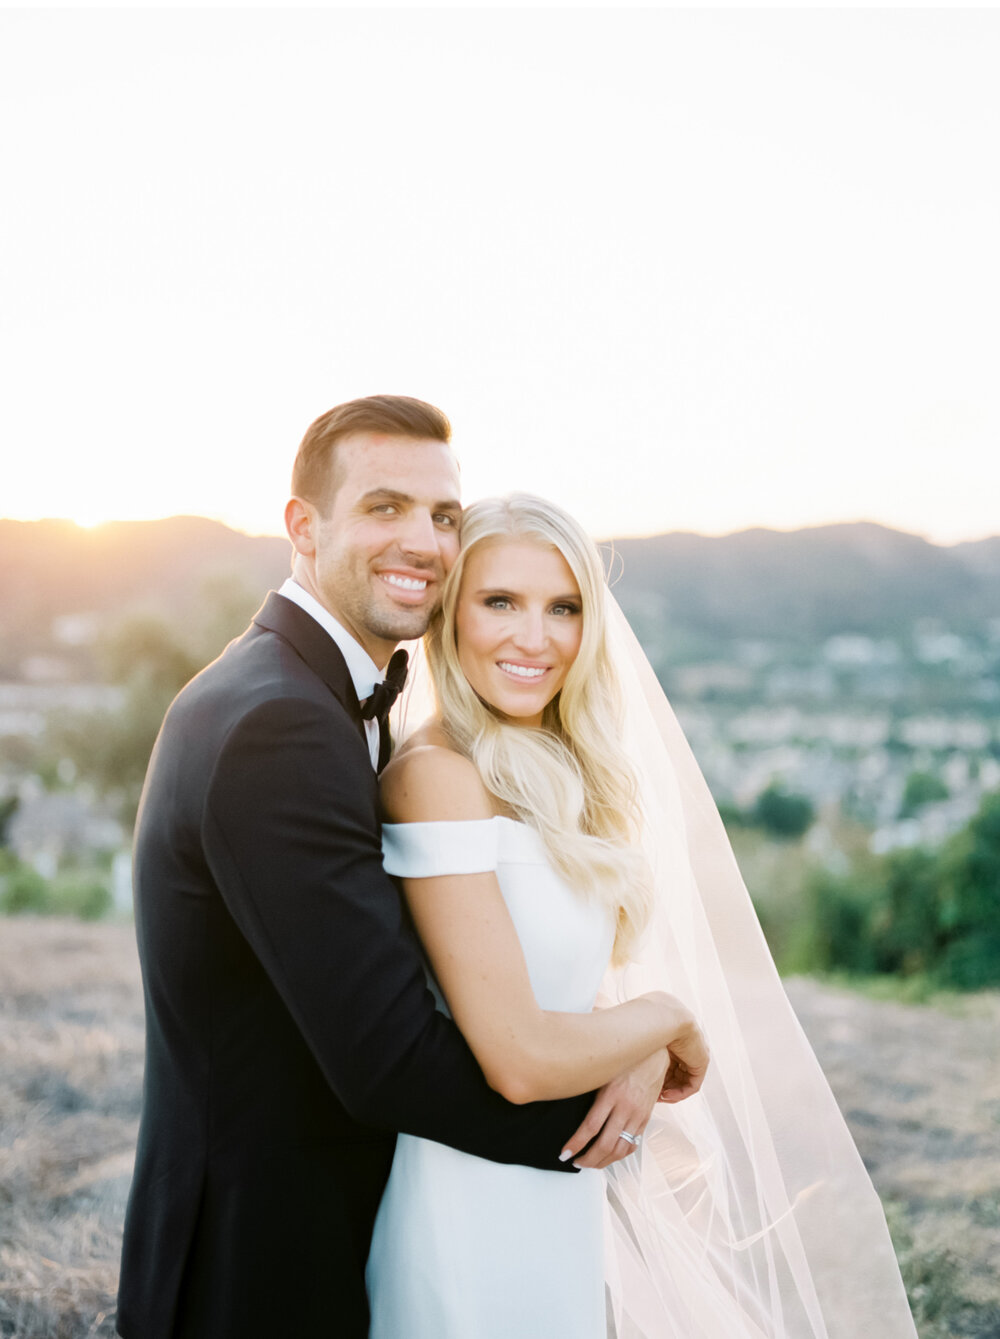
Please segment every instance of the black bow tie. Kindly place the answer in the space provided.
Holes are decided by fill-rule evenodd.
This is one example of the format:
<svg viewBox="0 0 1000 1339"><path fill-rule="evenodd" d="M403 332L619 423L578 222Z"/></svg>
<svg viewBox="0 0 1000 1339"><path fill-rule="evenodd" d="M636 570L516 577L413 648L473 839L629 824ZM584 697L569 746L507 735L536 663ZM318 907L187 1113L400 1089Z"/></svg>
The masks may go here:
<svg viewBox="0 0 1000 1339"><path fill-rule="evenodd" d="M376 685L371 695L361 707L362 719L377 719L380 725L384 723L394 702L405 684L408 664L407 651L397 650L392 656L387 667L385 681Z"/></svg>

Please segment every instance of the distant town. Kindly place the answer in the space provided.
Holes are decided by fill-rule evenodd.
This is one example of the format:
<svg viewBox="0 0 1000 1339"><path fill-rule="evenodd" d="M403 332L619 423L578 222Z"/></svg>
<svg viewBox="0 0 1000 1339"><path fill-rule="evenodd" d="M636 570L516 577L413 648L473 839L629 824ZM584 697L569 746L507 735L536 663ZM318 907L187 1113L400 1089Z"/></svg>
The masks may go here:
<svg viewBox="0 0 1000 1339"><path fill-rule="evenodd" d="M775 783L809 798L819 815L835 810L871 828L870 848L877 852L916 844L936 845L971 819L985 794L1000 787L1000 620L993 620L976 641L948 630L944 623L919 623L907 640L850 634L834 635L813 649L796 649L762 641L737 641L728 659L673 665L663 648L647 647L717 801L749 810L766 786Z"/></svg>
<svg viewBox="0 0 1000 1339"><path fill-rule="evenodd" d="M862 524L783 534L759 531L713 540L684 534L618 542L609 565L621 568L613 587L671 700L727 822L740 822L770 787L808 803L811 850L828 858L843 821L864 829L873 853L917 845L935 846L969 821L986 793L1000 789L1000 540L942 550L912 536ZM63 523L0 523L0 558L13 580L0 595L0 844L47 879L71 863L100 859L119 909L129 905L128 848L138 787L158 721L173 692L243 627L264 592L287 572L287 550L279 539L252 539L195 517L81 533Z"/></svg>

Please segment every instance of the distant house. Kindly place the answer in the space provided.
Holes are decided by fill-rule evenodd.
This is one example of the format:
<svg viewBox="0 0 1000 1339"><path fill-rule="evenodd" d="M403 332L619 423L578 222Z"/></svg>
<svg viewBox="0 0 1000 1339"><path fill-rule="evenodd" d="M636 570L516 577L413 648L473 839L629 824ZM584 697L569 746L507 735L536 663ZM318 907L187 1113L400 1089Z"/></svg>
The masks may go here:
<svg viewBox="0 0 1000 1339"><path fill-rule="evenodd" d="M32 866L45 877L52 878L64 861L85 856L96 851L116 851L126 843L126 836L120 824L100 812L79 792L60 792L22 795L21 803L9 823L8 838L11 849L20 860Z"/></svg>

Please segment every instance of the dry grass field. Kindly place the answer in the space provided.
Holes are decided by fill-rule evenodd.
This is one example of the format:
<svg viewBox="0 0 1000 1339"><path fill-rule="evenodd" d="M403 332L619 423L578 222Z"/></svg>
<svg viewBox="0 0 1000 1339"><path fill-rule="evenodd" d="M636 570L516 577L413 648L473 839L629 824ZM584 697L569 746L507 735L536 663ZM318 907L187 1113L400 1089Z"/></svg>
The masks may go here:
<svg viewBox="0 0 1000 1339"><path fill-rule="evenodd" d="M72 1339L113 1335L121 1224L131 1171L139 1112L143 1046L143 1013L133 928L125 925L25 918L0 919L0 1334L6 1339Z"/></svg>
<svg viewBox="0 0 1000 1339"><path fill-rule="evenodd" d="M98 1339L113 1335L118 1249L137 1124L142 1060L142 1007L131 925L0 918L0 1335L5 1339ZM984 995L928 1007L876 1001L853 992L799 979L788 989L828 1074L887 1207L923 1339L1000 1339L1000 996Z"/></svg>

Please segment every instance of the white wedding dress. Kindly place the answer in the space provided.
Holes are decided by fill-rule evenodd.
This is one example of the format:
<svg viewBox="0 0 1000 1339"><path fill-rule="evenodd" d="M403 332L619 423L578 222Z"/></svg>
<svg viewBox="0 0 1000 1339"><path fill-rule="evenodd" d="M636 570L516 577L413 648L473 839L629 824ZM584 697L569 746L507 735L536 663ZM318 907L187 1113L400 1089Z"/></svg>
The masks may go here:
<svg viewBox="0 0 1000 1339"><path fill-rule="evenodd" d="M377 1217L367 1274L372 1313L370 1339L606 1339L603 1224L605 1183L602 1172L561 1173L490 1162L437 1143L400 1134L391 1174ZM386 868L391 874L416 877L495 871L522 945L536 999L543 1009L590 1013L610 957L615 929L606 908L573 892L550 867L540 834L525 824L500 816L488 820L385 825L383 835Z"/></svg>

